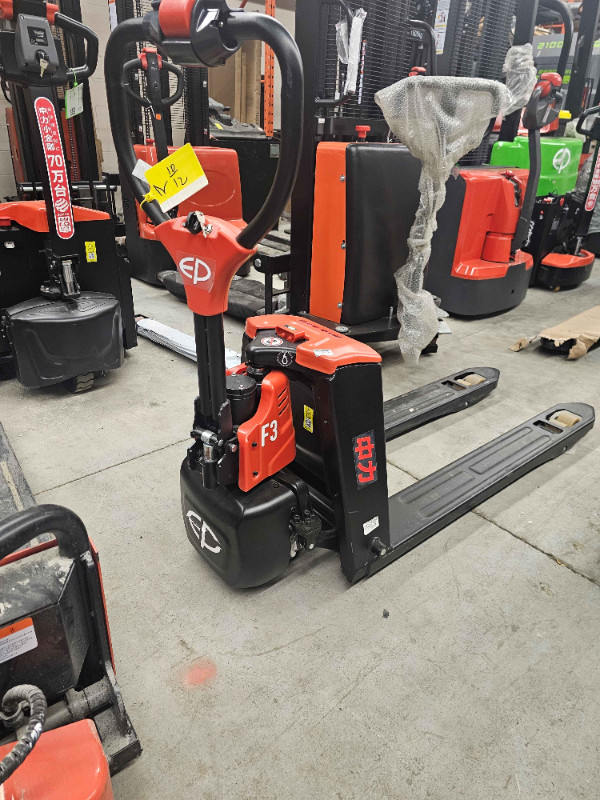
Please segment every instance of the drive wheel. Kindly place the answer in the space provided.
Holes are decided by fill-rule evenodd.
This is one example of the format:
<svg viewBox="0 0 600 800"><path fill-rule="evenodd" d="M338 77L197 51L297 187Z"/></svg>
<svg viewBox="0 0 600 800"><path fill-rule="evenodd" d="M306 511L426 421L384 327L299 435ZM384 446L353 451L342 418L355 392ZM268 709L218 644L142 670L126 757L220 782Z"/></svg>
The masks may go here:
<svg viewBox="0 0 600 800"><path fill-rule="evenodd" d="M90 372L73 377L63 382L64 387L71 393L82 393L90 390L93 386L95 377L93 372Z"/></svg>

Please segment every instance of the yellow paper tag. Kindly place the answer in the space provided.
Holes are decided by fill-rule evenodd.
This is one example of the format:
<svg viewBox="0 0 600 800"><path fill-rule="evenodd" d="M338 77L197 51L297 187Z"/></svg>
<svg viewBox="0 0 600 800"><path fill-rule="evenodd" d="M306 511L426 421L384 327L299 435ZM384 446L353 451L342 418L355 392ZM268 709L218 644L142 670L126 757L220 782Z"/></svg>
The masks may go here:
<svg viewBox="0 0 600 800"><path fill-rule="evenodd" d="M208 184L208 180L191 144L188 143L146 171L143 177L149 185L151 198L158 201L163 211L167 212L202 189Z"/></svg>
<svg viewBox="0 0 600 800"><path fill-rule="evenodd" d="M304 429L312 434L314 431L314 409L308 406L304 405L304 421L303 425Z"/></svg>
<svg viewBox="0 0 600 800"><path fill-rule="evenodd" d="M96 241L86 241L85 244L86 256L86 260L88 263L97 262L98 259L97 254Z"/></svg>

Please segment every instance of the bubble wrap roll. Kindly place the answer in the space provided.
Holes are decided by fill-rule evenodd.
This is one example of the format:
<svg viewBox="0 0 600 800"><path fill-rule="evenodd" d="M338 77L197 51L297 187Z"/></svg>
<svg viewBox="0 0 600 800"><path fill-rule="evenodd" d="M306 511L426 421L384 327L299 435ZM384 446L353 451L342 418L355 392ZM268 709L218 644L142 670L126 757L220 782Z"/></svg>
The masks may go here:
<svg viewBox="0 0 600 800"><path fill-rule="evenodd" d="M432 296L423 289L423 275L431 253L431 241L437 226L436 216L446 197L446 182L456 161L479 145L490 121L510 105L511 96L507 88L499 82L473 78L429 77L416 76L404 79L378 92L375 97L392 132L422 164L419 189L422 198L408 239L409 254L406 263L395 272L399 300L398 313L400 325L399 343L404 359L410 364L416 364L422 351L436 335L438 327L436 311Z"/></svg>
<svg viewBox="0 0 600 800"><path fill-rule="evenodd" d="M533 58L533 49L531 43L518 46L513 46L508 50L503 67L503 73L506 79L506 86L510 94L510 103L503 113L507 115L524 107L529 100L537 80L537 73Z"/></svg>

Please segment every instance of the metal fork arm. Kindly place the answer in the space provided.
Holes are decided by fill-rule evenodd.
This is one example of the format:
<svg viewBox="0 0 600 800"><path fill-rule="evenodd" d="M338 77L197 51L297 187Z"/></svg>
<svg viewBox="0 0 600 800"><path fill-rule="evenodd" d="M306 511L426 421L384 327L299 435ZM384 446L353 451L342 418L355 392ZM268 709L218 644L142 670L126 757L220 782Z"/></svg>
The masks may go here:
<svg viewBox="0 0 600 800"><path fill-rule="evenodd" d="M389 502L390 522L390 548L386 555L371 563L368 569L349 578L355 580L379 570L393 560L401 556L530 471L565 452L593 427L595 417L593 408L587 404L567 403L549 409L391 497ZM566 410L582 418L573 427L561 428L549 423L550 417L559 410Z"/></svg>

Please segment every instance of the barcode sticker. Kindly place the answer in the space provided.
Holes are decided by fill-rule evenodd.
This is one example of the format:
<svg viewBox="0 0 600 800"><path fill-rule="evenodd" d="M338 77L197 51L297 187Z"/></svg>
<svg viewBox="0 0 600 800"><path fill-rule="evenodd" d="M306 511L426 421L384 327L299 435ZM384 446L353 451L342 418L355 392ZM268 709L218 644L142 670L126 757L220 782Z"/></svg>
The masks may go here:
<svg viewBox="0 0 600 800"><path fill-rule="evenodd" d="M379 518L380 517L376 516L364 523L363 524L363 531L365 536L371 533L371 532L379 527Z"/></svg>
<svg viewBox="0 0 600 800"><path fill-rule="evenodd" d="M10 660L37 647L38 643L32 619L27 618L8 626L0 629L0 664Z"/></svg>

